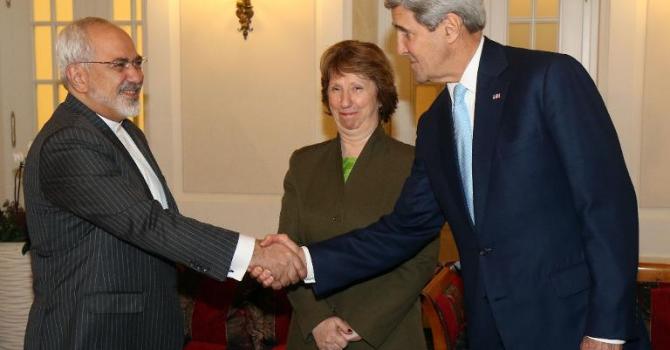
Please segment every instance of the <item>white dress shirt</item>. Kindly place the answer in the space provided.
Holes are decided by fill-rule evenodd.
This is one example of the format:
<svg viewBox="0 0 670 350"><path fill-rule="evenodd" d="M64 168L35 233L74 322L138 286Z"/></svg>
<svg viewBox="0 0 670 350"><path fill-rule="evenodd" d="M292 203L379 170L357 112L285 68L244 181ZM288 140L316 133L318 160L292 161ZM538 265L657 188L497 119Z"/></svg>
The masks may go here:
<svg viewBox="0 0 670 350"><path fill-rule="evenodd" d="M138 168L151 192L153 198L159 202L163 209L168 209L168 205L164 189L155 172L125 129L122 126L122 122L117 122L106 118L98 114L98 115L110 128L129 153L134 162ZM240 281L243 277L251 260L255 244L255 239L246 235L240 234L227 277Z"/></svg>
<svg viewBox="0 0 670 350"><path fill-rule="evenodd" d="M447 87L452 101L454 100L454 89L457 84L462 84L466 89L465 100L471 125L470 125L474 135L475 100L476 95L477 77L482 51L483 50L484 36L482 36L478 47L463 73L459 82L455 82L447 83Z"/></svg>

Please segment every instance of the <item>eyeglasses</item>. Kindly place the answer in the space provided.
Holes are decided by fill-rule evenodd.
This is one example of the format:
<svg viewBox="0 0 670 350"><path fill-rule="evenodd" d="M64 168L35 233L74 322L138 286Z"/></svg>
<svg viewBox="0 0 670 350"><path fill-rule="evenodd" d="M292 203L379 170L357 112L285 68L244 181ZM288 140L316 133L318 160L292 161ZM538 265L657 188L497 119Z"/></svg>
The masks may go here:
<svg viewBox="0 0 670 350"><path fill-rule="evenodd" d="M75 63L96 64L105 64L114 70L118 72L122 72L123 71L131 66L138 70L142 70L143 63L147 62L147 58L138 57L132 60L126 59L118 59L111 61L97 61L77 62Z"/></svg>

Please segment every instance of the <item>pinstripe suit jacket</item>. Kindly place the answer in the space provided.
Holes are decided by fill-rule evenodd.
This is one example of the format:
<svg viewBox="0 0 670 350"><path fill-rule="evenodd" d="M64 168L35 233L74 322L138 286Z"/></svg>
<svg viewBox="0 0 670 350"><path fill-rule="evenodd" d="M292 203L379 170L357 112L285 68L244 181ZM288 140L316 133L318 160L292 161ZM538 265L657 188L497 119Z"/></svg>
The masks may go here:
<svg viewBox="0 0 670 350"><path fill-rule="evenodd" d="M166 193L169 209L163 210L159 202L154 200L143 178L131 157L108 126L92 111L70 94L38 134L27 157L25 175L25 194L28 224L32 246L32 264L35 298L30 313L25 342L25 349L114 349L181 349L183 342L183 318L176 290L175 261L220 280L225 280L238 238L237 233L199 222L181 215L141 131L126 120L123 125L158 176Z"/></svg>

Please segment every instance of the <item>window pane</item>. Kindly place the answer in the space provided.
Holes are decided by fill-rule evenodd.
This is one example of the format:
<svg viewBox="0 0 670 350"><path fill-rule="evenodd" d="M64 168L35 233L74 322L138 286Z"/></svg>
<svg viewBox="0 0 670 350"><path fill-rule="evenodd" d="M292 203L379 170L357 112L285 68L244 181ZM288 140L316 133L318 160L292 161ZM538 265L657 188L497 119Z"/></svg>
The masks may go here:
<svg viewBox="0 0 670 350"><path fill-rule="evenodd" d="M531 10L531 0L509 0L508 5L508 13L509 17L532 17Z"/></svg>
<svg viewBox="0 0 670 350"><path fill-rule="evenodd" d="M145 121L144 116L143 98L140 98L140 113L135 117L130 118L130 119L136 126L142 130L144 130L144 125Z"/></svg>
<svg viewBox="0 0 670 350"><path fill-rule="evenodd" d="M72 0L56 0L56 17L57 21L72 21L73 17Z"/></svg>
<svg viewBox="0 0 670 350"><path fill-rule="evenodd" d="M135 119L134 117L133 121L141 130L144 130L144 123L145 119L144 112L144 94L142 94L141 93L139 103L140 101L140 110L139 114Z"/></svg>
<svg viewBox="0 0 670 350"><path fill-rule="evenodd" d="M54 108L53 103L53 88L52 84L38 84L36 90L37 112L37 119L38 129L40 129L48 120L53 112Z"/></svg>
<svg viewBox="0 0 670 350"><path fill-rule="evenodd" d="M119 27L121 28L132 38L131 26L127 25L120 25Z"/></svg>
<svg viewBox="0 0 670 350"><path fill-rule="evenodd" d="M130 0L114 0L113 5L113 20L119 21L126 20L131 20L131 7Z"/></svg>
<svg viewBox="0 0 670 350"><path fill-rule="evenodd" d="M35 69L36 79L53 79L52 64L51 37L51 26L35 26Z"/></svg>
<svg viewBox="0 0 670 350"><path fill-rule="evenodd" d="M545 23L541 24L537 24L536 27L535 44L535 48L539 50L550 51L554 52L558 51L558 29L559 25L556 23Z"/></svg>
<svg viewBox="0 0 670 350"><path fill-rule="evenodd" d="M536 18L547 17L559 17L559 0L537 0L536 9Z"/></svg>
<svg viewBox="0 0 670 350"><path fill-rule="evenodd" d="M34 21L51 21L51 13L50 0L34 0L33 5Z"/></svg>
<svg viewBox="0 0 670 350"><path fill-rule="evenodd" d="M58 91L59 95L58 99L59 103L62 103L65 99L68 93L68 92L61 83L58 86Z"/></svg>
<svg viewBox="0 0 670 350"><path fill-rule="evenodd" d="M136 49L139 54L142 55L143 49L143 38L142 27L141 25L137 25L137 38L134 39L134 40L136 44Z"/></svg>
<svg viewBox="0 0 670 350"><path fill-rule="evenodd" d="M142 19L142 6L143 0L135 0L136 10L136 18L134 18L138 21L141 21Z"/></svg>
<svg viewBox="0 0 670 350"><path fill-rule="evenodd" d="M530 29L531 29L529 24L509 24L508 41L508 45L512 46L524 48L530 48Z"/></svg>

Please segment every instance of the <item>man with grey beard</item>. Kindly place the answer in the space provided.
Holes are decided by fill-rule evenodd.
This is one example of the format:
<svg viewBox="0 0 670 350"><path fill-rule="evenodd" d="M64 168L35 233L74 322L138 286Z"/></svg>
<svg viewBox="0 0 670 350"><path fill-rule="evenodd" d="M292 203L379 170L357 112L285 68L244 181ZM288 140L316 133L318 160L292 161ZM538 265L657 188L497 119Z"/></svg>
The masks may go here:
<svg viewBox="0 0 670 350"><path fill-rule="evenodd" d="M100 18L85 18L74 22L63 29L55 45L63 82L69 94L37 136L27 157L25 175L25 193L28 225L32 247L33 286L35 294L25 338L25 349L181 349L183 345L183 318L177 295L175 261L221 281L229 277L240 280L250 264L264 266L275 271L282 271L283 286L295 282L306 273L304 265L293 250L279 245L262 249L253 238L182 216L142 132L127 118L138 114L145 59L138 54L130 37L120 28Z"/></svg>

